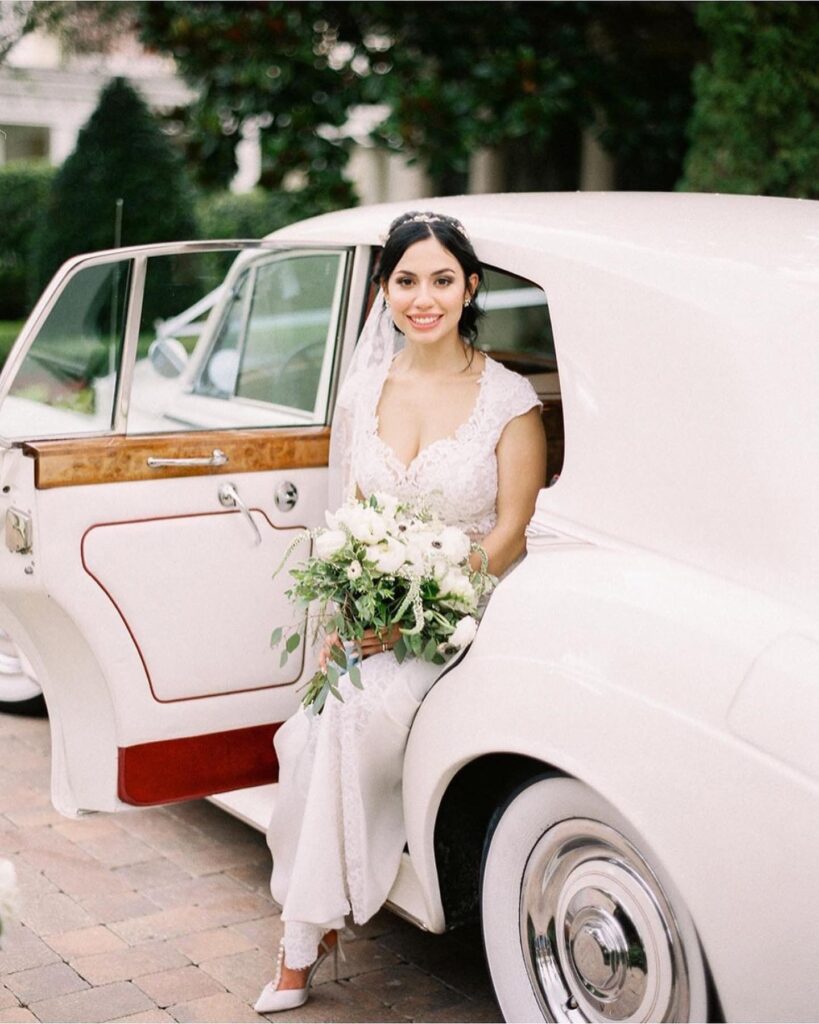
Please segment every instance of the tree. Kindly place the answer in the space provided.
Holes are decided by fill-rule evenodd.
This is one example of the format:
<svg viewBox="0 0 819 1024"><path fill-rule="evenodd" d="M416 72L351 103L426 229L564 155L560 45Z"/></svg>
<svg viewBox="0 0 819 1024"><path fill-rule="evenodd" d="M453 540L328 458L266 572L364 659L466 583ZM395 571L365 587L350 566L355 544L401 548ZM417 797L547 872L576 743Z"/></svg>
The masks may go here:
<svg viewBox="0 0 819 1024"><path fill-rule="evenodd" d="M295 187L305 191L316 211L353 204L354 192L343 176L348 154L346 145L317 130L320 126L338 128L345 123L349 106L356 101L358 79L343 49L338 48L339 29L349 24L344 4L320 2L181 2L177 0L159 0L139 5L139 26L144 43L171 55L199 96L187 113L188 153L200 170L200 181L207 186L226 186L235 172L235 150L244 122L251 121L258 125L262 157L261 186L268 189Z"/></svg>
<svg viewBox="0 0 819 1024"><path fill-rule="evenodd" d="M691 143L680 188L688 190L746 193L804 197L819 197L819 7L814 3L717 3L699 5L698 20L711 46L710 60L696 68L694 83L696 101L690 129Z"/></svg>
<svg viewBox="0 0 819 1024"><path fill-rule="evenodd" d="M124 79L113 79L102 91L97 109L80 133L76 147L57 173L49 196L41 246L42 284L63 260L79 252L112 247L115 243L116 200L123 199L121 244L137 244L196 237L193 196L181 161L142 99Z"/></svg>
<svg viewBox="0 0 819 1024"><path fill-rule="evenodd" d="M493 3L357 3L352 5L370 58L372 73L364 80L373 100L388 97L394 111L381 132L386 144L416 153L445 191L464 187L471 154L485 146L501 152L505 169L505 188L577 188L580 131L590 129L621 165L620 187L671 187L679 175L685 148L685 127L691 103L689 78L700 44L690 3L533 3L505 0Z"/></svg>

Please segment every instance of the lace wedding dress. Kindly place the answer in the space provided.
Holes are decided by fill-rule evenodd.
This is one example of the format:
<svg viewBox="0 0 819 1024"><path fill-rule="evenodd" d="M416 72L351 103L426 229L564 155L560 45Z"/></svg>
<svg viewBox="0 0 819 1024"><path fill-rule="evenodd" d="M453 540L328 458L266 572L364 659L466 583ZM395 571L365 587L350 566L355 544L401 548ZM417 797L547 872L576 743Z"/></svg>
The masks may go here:
<svg viewBox="0 0 819 1024"><path fill-rule="evenodd" d="M357 924L366 922L383 904L396 878L405 841L401 785L404 748L415 711L440 672L440 667L416 659L398 663L391 651L369 657L361 665L363 690L355 689L346 677L339 682L344 702L329 698L320 716L301 709L278 730L274 741L280 767L278 798L268 831L268 842L274 859L270 892L283 909L285 964L298 970L314 962L319 939L329 929L342 927L349 914ZM353 477L363 495L383 491L411 504L421 501L448 524L458 526L478 540L490 532L496 521L497 472L496 447L506 423L540 403L529 381L487 357L473 412L452 436L430 443L406 467L379 437L377 408L387 369L359 381L351 427L350 451Z"/></svg>

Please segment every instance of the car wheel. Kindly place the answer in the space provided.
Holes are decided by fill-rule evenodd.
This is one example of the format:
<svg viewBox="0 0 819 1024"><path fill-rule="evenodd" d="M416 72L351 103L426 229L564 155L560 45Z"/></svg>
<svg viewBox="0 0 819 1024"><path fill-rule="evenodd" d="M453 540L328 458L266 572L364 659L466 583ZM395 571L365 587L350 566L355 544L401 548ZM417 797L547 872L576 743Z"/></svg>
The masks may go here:
<svg viewBox="0 0 819 1024"><path fill-rule="evenodd" d="M487 961L498 1001L506 1021L706 1021L708 1007L705 966L693 923L675 889L637 833L610 804L577 780L551 775L532 780L514 794L495 817L486 839L481 882L481 916Z"/></svg>
<svg viewBox="0 0 819 1024"><path fill-rule="evenodd" d="M32 669L8 634L0 629L0 713L40 716L46 715L46 706L40 687L37 683Z"/></svg>

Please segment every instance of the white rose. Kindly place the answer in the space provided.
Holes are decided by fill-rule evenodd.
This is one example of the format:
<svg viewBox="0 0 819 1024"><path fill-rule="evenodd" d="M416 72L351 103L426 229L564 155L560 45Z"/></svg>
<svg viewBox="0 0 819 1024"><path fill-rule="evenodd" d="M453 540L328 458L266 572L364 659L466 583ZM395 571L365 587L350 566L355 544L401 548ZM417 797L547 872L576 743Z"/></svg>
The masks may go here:
<svg viewBox="0 0 819 1024"><path fill-rule="evenodd" d="M455 628L448 641L450 646L460 649L471 643L476 634L478 622L470 615L466 615L460 619Z"/></svg>
<svg viewBox="0 0 819 1024"><path fill-rule="evenodd" d="M392 495L385 492L376 491L373 496L385 516L394 520L399 503L397 498Z"/></svg>
<svg viewBox="0 0 819 1024"><path fill-rule="evenodd" d="M467 534L455 527L446 527L433 542L433 546L452 564L457 565L463 563L470 553L471 543Z"/></svg>
<svg viewBox="0 0 819 1024"><path fill-rule="evenodd" d="M406 561L406 549L404 545L390 538L386 539L378 544L367 547L366 552L366 560L374 565L376 571L382 574L394 574Z"/></svg>
<svg viewBox="0 0 819 1024"><path fill-rule="evenodd" d="M347 534L342 530L326 530L316 538L316 555L323 560L329 560L345 546L347 542Z"/></svg>
<svg viewBox="0 0 819 1024"><path fill-rule="evenodd" d="M473 602L475 599L475 592L474 588L465 574L459 571L450 569L440 582L440 592L443 597L448 597L455 598L464 602Z"/></svg>
<svg viewBox="0 0 819 1024"><path fill-rule="evenodd" d="M376 544L387 536L386 523L381 515L376 510L369 508L359 508L347 517L347 525L354 538L368 545Z"/></svg>
<svg viewBox="0 0 819 1024"><path fill-rule="evenodd" d="M354 560L348 567L346 571L347 578L352 581L361 577L362 573L362 566L358 560Z"/></svg>

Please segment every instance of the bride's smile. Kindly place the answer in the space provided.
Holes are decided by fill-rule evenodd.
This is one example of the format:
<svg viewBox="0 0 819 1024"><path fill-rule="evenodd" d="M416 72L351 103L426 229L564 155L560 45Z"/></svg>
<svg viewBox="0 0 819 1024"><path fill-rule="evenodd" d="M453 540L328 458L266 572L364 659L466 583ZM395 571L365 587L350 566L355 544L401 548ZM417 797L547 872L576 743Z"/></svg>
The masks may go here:
<svg viewBox="0 0 819 1024"><path fill-rule="evenodd" d="M409 246L386 283L385 293L396 325L409 341L425 344L444 342L441 348L455 347L459 341L459 323L465 303L469 300L478 280L468 284L459 262L433 235Z"/></svg>

